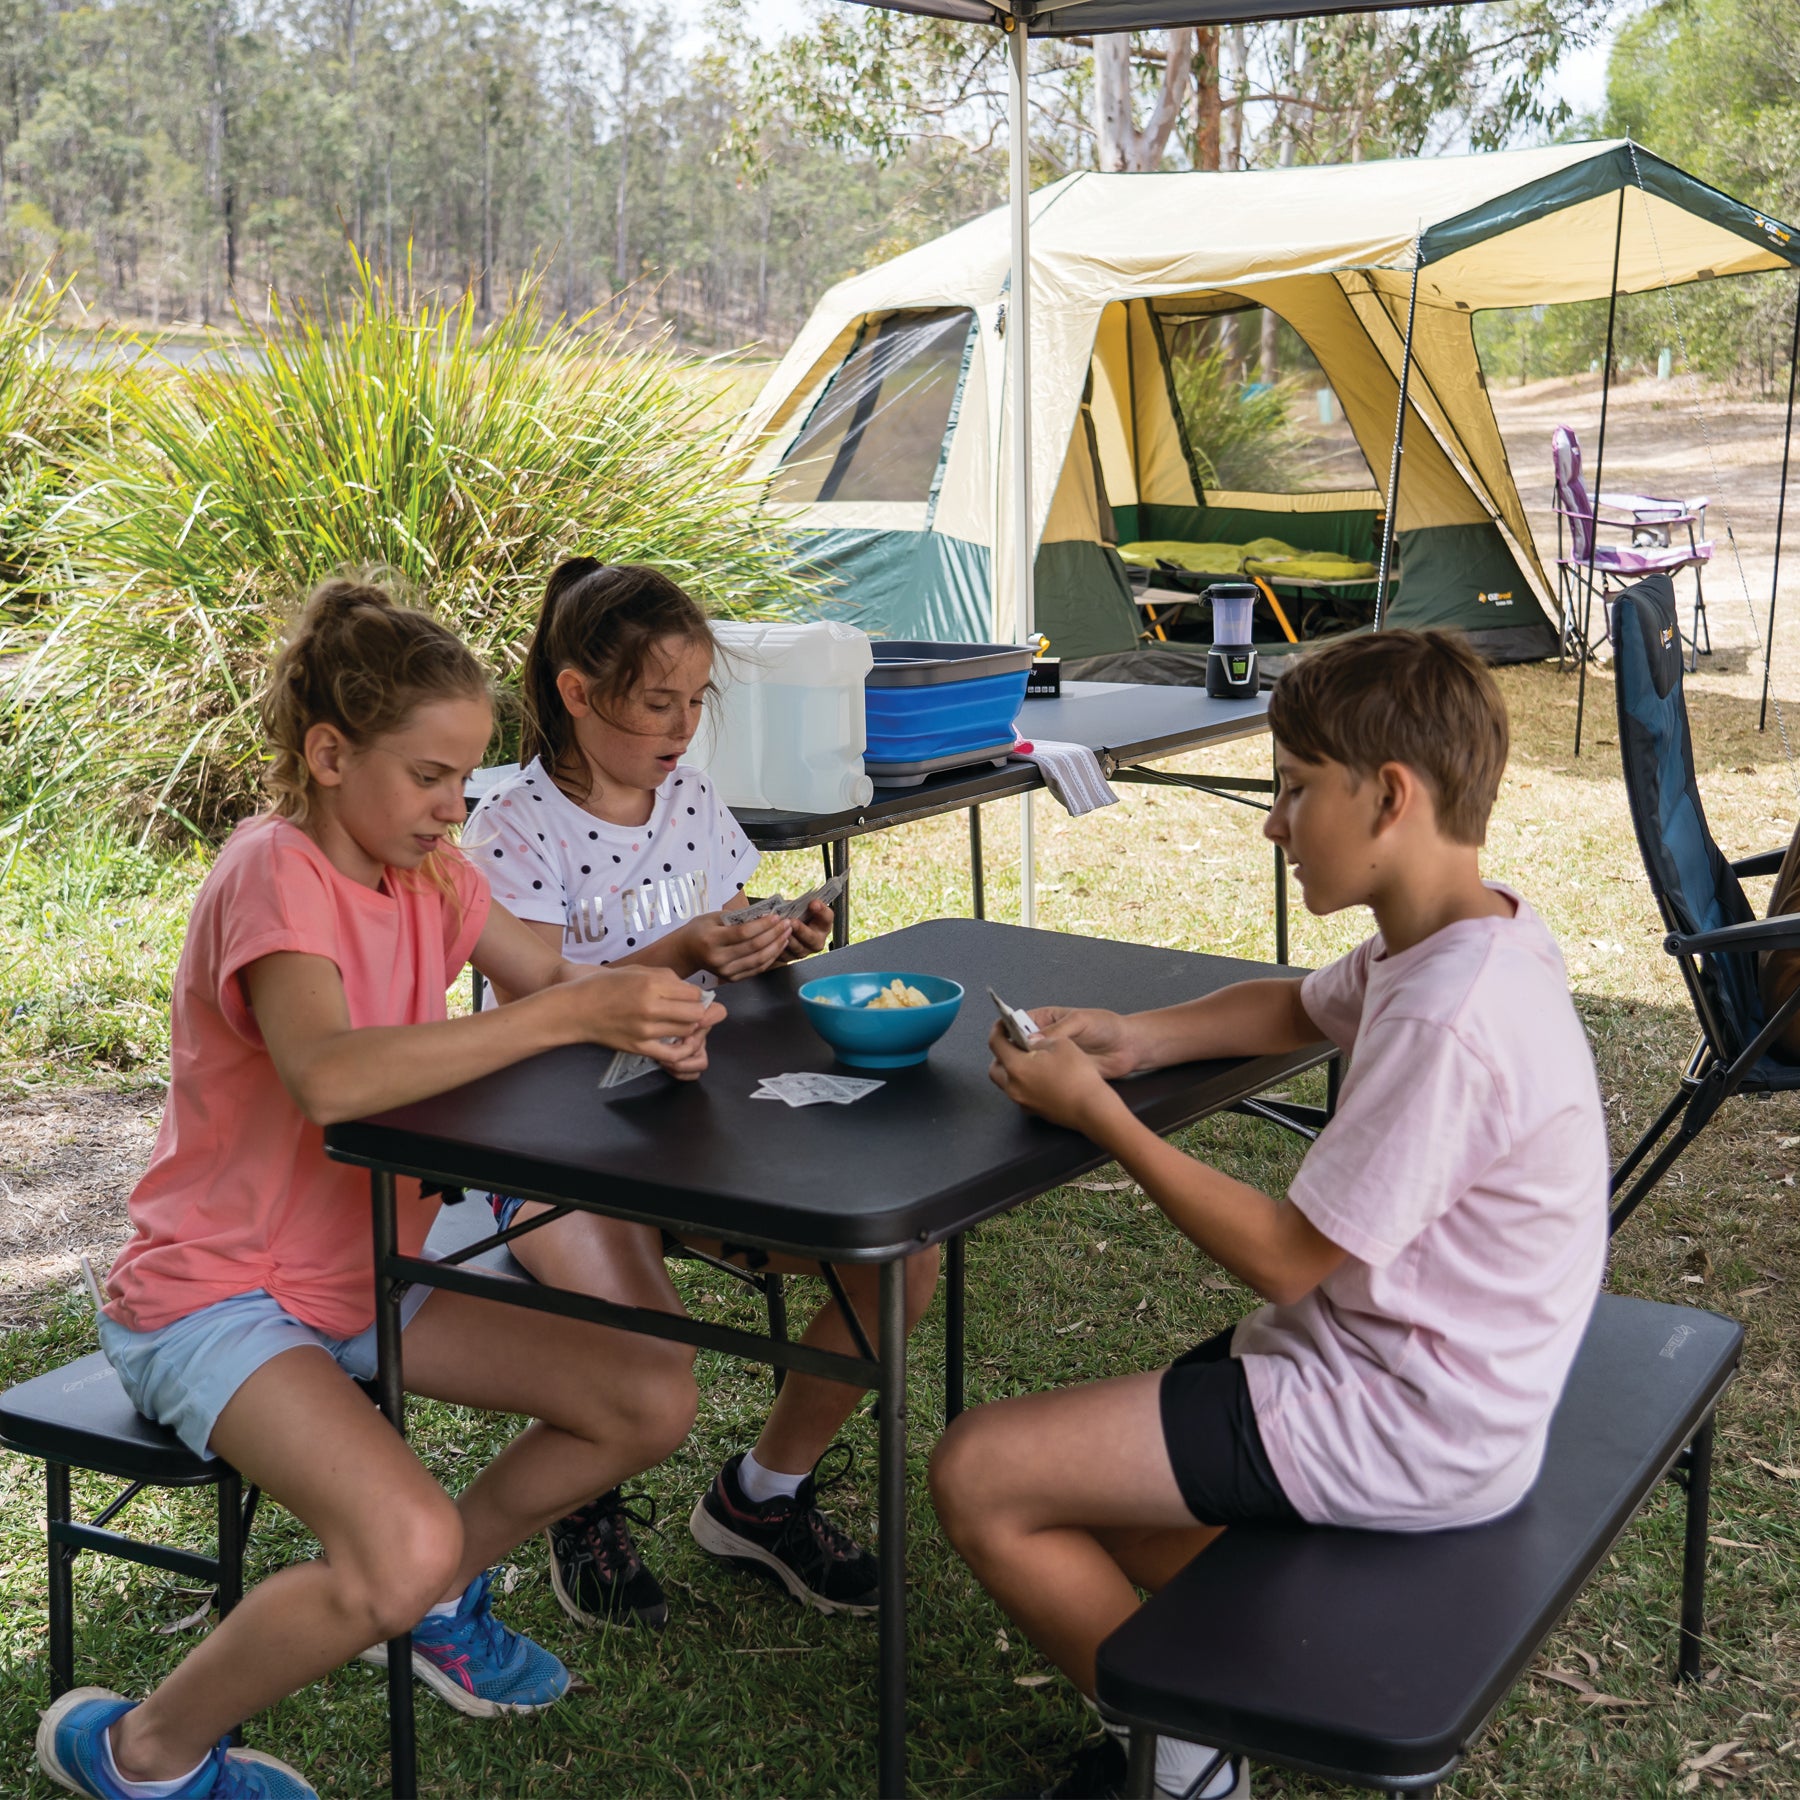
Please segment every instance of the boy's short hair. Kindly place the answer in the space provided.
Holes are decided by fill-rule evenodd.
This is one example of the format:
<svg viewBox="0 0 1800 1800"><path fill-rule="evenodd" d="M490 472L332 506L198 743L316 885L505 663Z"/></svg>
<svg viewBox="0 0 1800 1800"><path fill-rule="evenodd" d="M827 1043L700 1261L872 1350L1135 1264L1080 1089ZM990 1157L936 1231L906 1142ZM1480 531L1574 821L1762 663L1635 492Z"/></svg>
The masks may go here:
<svg viewBox="0 0 1800 1800"><path fill-rule="evenodd" d="M1404 763L1423 777L1432 792L1439 831L1454 843L1481 846L1508 755L1509 729L1505 704L1489 669L1460 634L1441 630L1386 630L1349 638L1297 657L1278 680L1270 696L1269 717L1273 736L1293 755L1308 762L1337 761L1362 778L1389 762Z"/></svg>

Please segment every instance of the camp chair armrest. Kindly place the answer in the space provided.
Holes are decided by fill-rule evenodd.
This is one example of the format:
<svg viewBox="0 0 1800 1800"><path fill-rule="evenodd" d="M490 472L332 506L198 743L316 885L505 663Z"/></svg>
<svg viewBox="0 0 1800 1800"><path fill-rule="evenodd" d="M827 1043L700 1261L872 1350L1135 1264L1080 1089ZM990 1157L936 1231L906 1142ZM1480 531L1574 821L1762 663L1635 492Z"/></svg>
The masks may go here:
<svg viewBox="0 0 1800 1800"><path fill-rule="evenodd" d="M1776 874L1786 854L1785 848L1759 853L1731 862L1729 866L1739 879Z"/></svg>
<svg viewBox="0 0 1800 1800"><path fill-rule="evenodd" d="M1664 940L1664 950L1673 955L1701 955L1728 951L1753 952L1800 949L1800 914L1787 914L1693 934L1669 933Z"/></svg>

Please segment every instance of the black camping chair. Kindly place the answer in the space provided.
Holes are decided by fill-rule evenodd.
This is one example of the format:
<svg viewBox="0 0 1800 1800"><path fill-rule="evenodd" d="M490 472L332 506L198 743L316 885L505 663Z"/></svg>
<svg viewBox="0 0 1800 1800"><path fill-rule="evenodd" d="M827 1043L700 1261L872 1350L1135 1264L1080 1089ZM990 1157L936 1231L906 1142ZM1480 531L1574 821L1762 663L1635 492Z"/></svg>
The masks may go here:
<svg viewBox="0 0 1800 1800"><path fill-rule="evenodd" d="M1729 863L1710 836L1696 779L1682 687L1683 651L1671 579L1658 573L1619 593L1611 603L1619 739L1628 801L1644 866L1668 934L1662 947L1677 959L1701 1031L1677 1092L1613 1174L1611 1226L1616 1230L1726 1100L1736 1095L1800 1090L1800 1068L1767 1053L1800 1002L1800 991L1766 1015L1758 983L1757 954L1770 950L1800 950L1800 914L1759 920L1743 892L1739 878L1776 873L1785 852L1776 850Z"/></svg>

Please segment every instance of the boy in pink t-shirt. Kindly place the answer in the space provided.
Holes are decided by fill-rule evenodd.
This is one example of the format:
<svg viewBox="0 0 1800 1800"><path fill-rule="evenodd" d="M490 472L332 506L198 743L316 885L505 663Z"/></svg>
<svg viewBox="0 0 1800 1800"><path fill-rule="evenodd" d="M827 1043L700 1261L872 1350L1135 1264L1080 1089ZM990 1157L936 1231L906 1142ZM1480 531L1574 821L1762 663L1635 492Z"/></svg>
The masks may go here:
<svg viewBox="0 0 1800 1800"><path fill-rule="evenodd" d="M1508 753L1505 707L1488 671L1456 636L1394 631L1348 640L1300 659L1279 681L1269 705L1281 788L1265 832L1284 852L1313 914L1368 905L1378 932L1349 955L1303 979L1247 981L1184 1005L1132 1016L1044 1007L1031 1051L994 1036L994 1080L1025 1108L1087 1134L1112 1154L1197 1246L1271 1302L1162 1370L999 1403L963 1415L938 1447L932 1484L946 1532L996 1600L1089 1697L1099 1643L1225 1526L1283 1520L1413 1531L1472 1524L1503 1514L1527 1493L1604 1270L1608 1145L1595 1071L1554 941L1520 896L1481 880L1478 853ZM1338 1107L1280 1201L1185 1156L1134 1119L1109 1081L1173 1062L1298 1050L1326 1038L1348 1059ZM1158 1745L1158 1791L1210 1800L1249 1794L1241 1761L1167 1738ZM1109 1732L1056 1792L1095 1796L1120 1789L1125 1752Z"/></svg>

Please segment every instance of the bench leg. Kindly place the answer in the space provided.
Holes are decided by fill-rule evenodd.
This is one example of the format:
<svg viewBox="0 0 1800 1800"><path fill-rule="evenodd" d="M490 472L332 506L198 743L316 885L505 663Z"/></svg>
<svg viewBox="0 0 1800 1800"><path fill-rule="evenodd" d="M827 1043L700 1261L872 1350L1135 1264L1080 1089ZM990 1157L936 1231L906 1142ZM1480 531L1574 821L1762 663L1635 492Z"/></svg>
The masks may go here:
<svg viewBox="0 0 1800 1800"><path fill-rule="evenodd" d="M1153 1800L1155 1785L1155 1773L1158 1738L1156 1733L1135 1728L1131 1732L1128 1759L1128 1767L1125 1788L1126 1800Z"/></svg>
<svg viewBox="0 0 1800 1800"><path fill-rule="evenodd" d="M75 1549L57 1541L47 1532L48 1554L48 1623L50 1670L50 1696L53 1701L73 1688L73 1613L72 1568ZM46 1462L47 1525L71 1523L70 1477L68 1465Z"/></svg>
<svg viewBox="0 0 1800 1800"><path fill-rule="evenodd" d="M1701 1648L1705 1630L1705 1586L1707 1557L1711 1467L1715 1420L1710 1414L1691 1442L1685 1464L1686 1520L1681 1617L1678 1658L1679 1680L1697 1680L1701 1670Z"/></svg>

